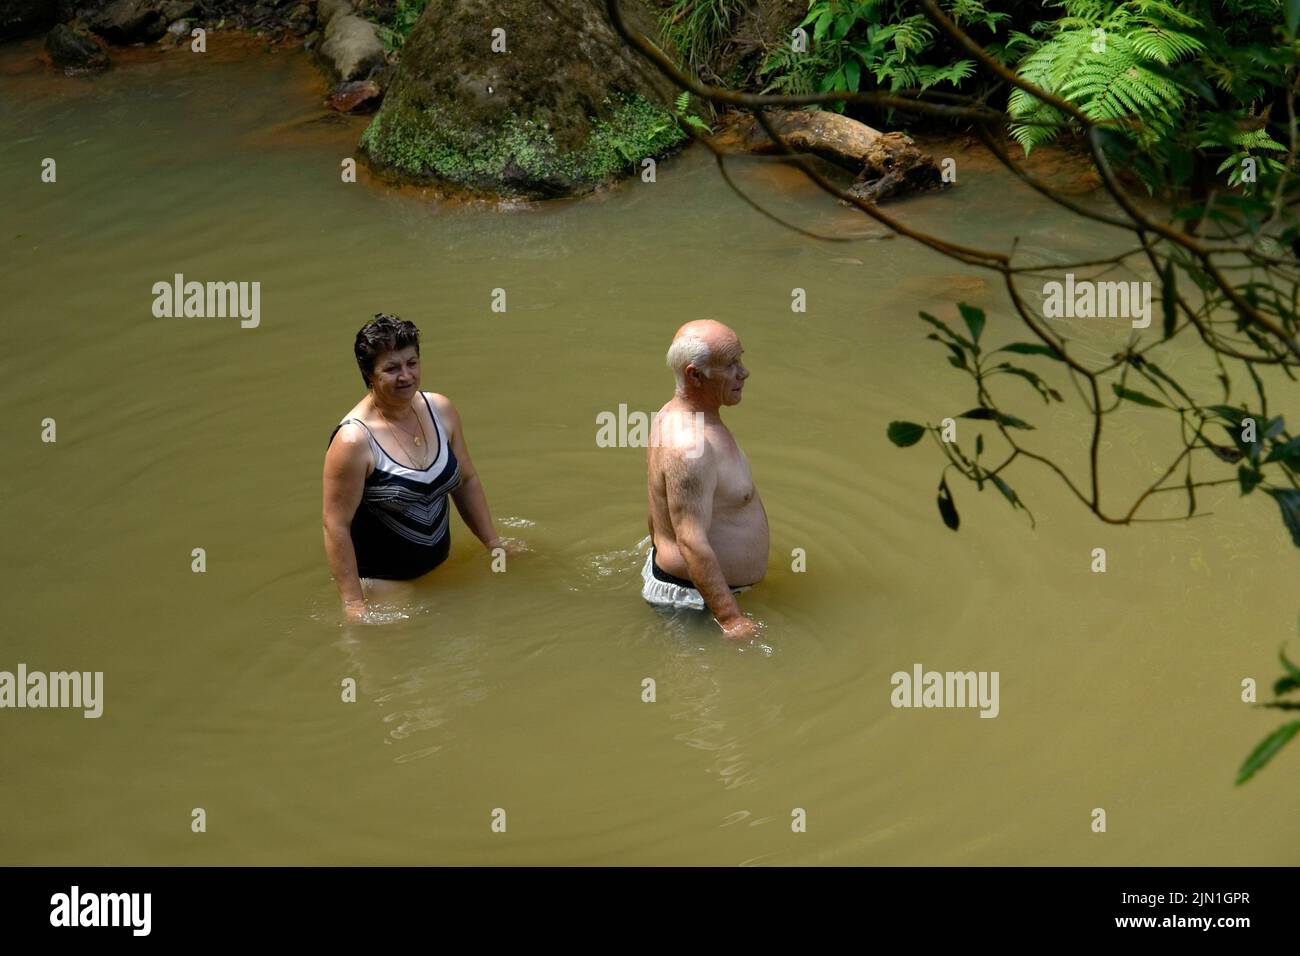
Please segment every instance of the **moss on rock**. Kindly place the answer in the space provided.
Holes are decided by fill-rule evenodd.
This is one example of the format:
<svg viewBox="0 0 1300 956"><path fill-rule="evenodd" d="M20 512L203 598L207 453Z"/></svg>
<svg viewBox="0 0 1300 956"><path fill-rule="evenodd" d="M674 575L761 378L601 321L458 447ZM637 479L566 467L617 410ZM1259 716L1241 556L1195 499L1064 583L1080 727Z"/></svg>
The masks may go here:
<svg viewBox="0 0 1300 956"><path fill-rule="evenodd" d="M669 108L671 89L635 59L606 20L603 0L565 0L555 5L538 0L520 0L501 10L486 0L432 0L403 48L402 63L381 107L360 142L373 167L408 180L439 182L474 191L523 198L543 198L581 193L632 169L645 157L661 155L687 138ZM493 29L505 30L506 53L492 51ZM556 8L566 13L562 23L551 16Z"/></svg>

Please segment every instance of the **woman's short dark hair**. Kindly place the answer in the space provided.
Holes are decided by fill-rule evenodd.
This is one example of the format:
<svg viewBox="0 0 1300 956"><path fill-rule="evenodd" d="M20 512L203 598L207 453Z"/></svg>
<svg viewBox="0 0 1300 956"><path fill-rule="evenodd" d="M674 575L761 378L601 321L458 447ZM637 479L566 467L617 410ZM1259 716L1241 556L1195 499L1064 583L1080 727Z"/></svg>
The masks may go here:
<svg viewBox="0 0 1300 956"><path fill-rule="evenodd" d="M414 324L391 314L377 313L374 318L366 323L357 333L354 346L354 353L366 387L371 388L371 378L378 357L385 352L398 351L414 345L418 356L420 332Z"/></svg>

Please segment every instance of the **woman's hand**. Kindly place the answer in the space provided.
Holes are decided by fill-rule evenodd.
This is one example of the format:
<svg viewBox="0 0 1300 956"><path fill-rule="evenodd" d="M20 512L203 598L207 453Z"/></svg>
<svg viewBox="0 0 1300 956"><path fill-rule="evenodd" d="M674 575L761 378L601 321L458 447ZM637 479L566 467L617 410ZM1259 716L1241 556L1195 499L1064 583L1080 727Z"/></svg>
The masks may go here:
<svg viewBox="0 0 1300 956"><path fill-rule="evenodd" d="M531 550L522 540L514 538L505 538L497 537L485 546L490 553L499 548L503 549L508 556L517 555Z"/></svg>

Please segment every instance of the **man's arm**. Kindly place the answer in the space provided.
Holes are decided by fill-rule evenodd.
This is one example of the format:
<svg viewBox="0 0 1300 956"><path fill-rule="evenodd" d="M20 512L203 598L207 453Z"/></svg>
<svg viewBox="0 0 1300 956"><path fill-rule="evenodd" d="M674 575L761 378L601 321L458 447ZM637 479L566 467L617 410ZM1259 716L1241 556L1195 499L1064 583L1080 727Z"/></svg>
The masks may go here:
<svg viewBox="0 0 1300 956"><path fill-rule="evenodd" d="M740 626L751 623L741 612L722 571L715 553L706 535L711 522L712 503L717 481L717 467L713 452L705 442L702 455L687 457L687 448L663 448L665 488L670 518L677 546L686 563L691 580L720 625L730 636Z"/></svg>

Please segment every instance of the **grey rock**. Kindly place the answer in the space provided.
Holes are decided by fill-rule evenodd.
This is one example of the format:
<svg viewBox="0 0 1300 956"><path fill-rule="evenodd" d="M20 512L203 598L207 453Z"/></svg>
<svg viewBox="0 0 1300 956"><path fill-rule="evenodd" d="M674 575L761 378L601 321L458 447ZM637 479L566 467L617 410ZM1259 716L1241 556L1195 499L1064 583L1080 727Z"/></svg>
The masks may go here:
<svg viewBox="0 0 1300 956"><path fill-rule="evenodd" d="M365 78L372 71L386 64L385 50L377 35L373 24L353 15L340 15L331 20L326 29L326 38L320 49L342 81L347 81Z"/></svg>
<svg viewBox="0 0 1300 956"><path fill-rule="evenodd" d="M148 0L113 0L90 25L93 30L113 42L124 44L142 41L153 41L159 39L166 31L167 21L160 10Z"/></svg>
<svg viewBox="0 0 1300 956"><path fill-rule="evenodd" d="M81 70L101 70L107 68L109 64L108 56L96 41L90 30L83 24L74 20L71 24L57 24L46 37L45 47L53 63L62 67Z"/></svg>
<svg viewBox="0 0 1300 956"><path fill-rule="evenodd" d="M354 10L351 0L317 0L316 7L318 22L323 26L327 26L336 16L353 14Z"/></svg>

